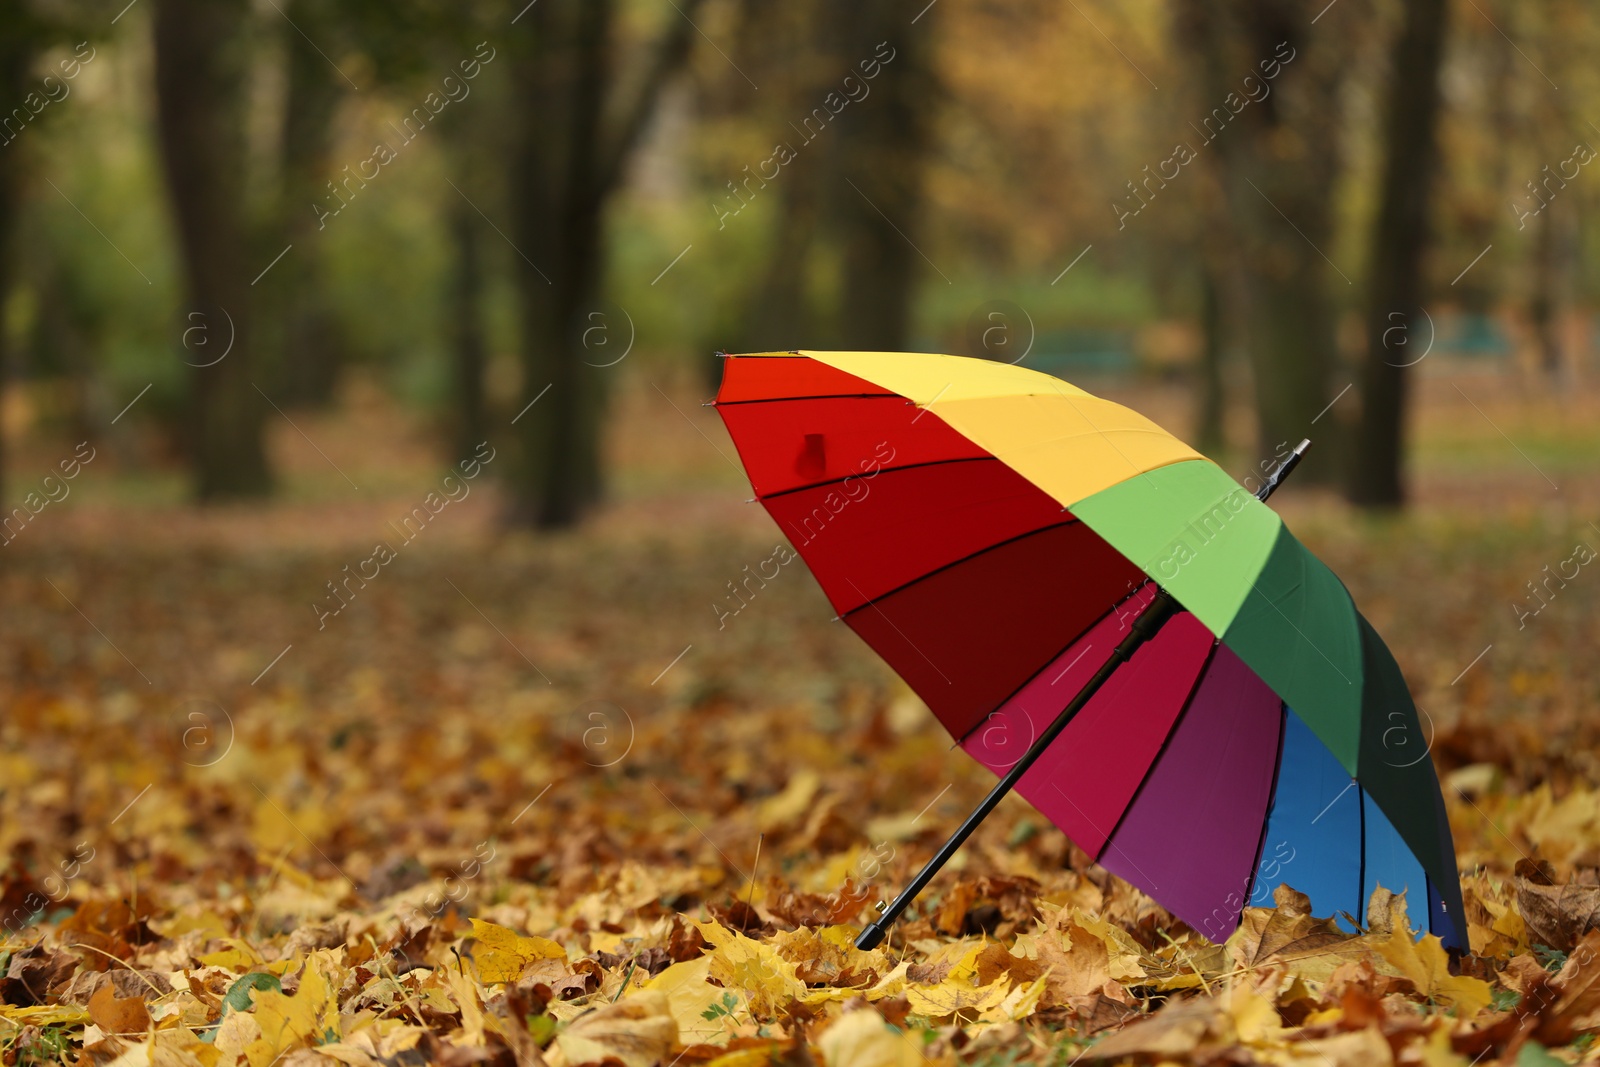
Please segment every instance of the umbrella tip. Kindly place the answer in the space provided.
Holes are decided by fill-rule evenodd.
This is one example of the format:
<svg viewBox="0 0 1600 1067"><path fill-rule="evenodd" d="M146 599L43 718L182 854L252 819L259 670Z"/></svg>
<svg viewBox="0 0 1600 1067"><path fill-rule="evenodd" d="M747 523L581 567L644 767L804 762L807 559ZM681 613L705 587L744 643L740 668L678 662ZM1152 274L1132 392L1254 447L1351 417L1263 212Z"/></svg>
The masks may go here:
<svg viewBox="0 0 1600 1067"><path fill-rule="evenodd" d="M855 941L856 949L863 951L869 951L880 945L886 936L887 931L876 922L874 922L861 931Z"/></svg>

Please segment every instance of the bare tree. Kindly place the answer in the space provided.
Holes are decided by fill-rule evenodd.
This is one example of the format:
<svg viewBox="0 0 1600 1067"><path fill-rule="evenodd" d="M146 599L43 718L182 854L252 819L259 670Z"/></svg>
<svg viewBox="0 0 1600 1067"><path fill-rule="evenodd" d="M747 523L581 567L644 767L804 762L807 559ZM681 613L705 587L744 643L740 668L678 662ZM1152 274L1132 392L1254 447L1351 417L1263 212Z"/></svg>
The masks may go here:
<svg viewBox="0 0 1600 1067"><path fill-rule="evenodd" d="M603 488L600 441L606 380L602 369L584 363L581 339L590 315L596 314L605 265L604 211L669 79L687 58L698 0L679 2L637 77L625 79L615 73L614 0L567 0L532 5L521 19L515 50L516 103L520 132L512 178L521 311L525 406L550 391L540 409L520 414L521 467L515 482L513 521L550 528L572 525L600 496Z"/></svg>
<svg viewBox="0 0 1600 1067"><path fill-rule="evenodd" d="M1195 124L1194 151L1211 161L1221 187L1242 297L1241 328L1253 371L1259 449L1266 456L1306 435L1331 398L1331 379L1337 360L1335 305L1328 287L1351 282L1328 257L1334 232L1333 193L1342 163L1338 125L1340 88L1348 66L1348 34L1328 23L1311 28L1312 9L1291 0L1177 0L1175 11L1179 36L1190 41L1209 108ZM1314 480L1331 480L1330 449L1306 463L1306 474Z"/></svg>
<svg viewBox="0 0 1600 1067"><path fill-rule="evenodd" d="M251 270L268 266L252 257L245 200L245 105L252 23L248 0L158 0L154 10L155 72L160 148L182 256L190 314L205 317L196 323L212 334L216 346L232 334L229 354L193 371L189 442L200 500L265 495L272 484L263 443L263 422L267 406L254 381L256 370Z"/></svg>
<svg viewBox="0 0 1600 1067"><path fill-rule="evenodd" d="M925 170L934 144L934 115L938 97L934 58L939 12L920 0L885 0L865 7L848 0L830 0L826 12L837 26L846 28L840 53L842 70L848 73L864 58L890 56L890 64L874 84L874 95L840 118L841 188L832 189L844 259L839 314L842 346L866 350L898 350L909 344L912 302L924 261L917 247ZM914 26L911 19L924 12Z"/></svg>
<svg viewBox="0 0 1600 1067"><path fill-rule="evenodd" d="M1366 315L1366 350L1361 372L1361 413L1347 491L1352 502L1370 508L1397 508L1406 501L1403 474L1408 367L1414 360L1410 334L1421 309L1430 198L1437 161L1437 131L1440 106L1439 78L1448 16L1448 0L1413 0L1405 6L1404 23L1394 43L1387 118L1384 133L1385 166L1373 236Z"/></svg>

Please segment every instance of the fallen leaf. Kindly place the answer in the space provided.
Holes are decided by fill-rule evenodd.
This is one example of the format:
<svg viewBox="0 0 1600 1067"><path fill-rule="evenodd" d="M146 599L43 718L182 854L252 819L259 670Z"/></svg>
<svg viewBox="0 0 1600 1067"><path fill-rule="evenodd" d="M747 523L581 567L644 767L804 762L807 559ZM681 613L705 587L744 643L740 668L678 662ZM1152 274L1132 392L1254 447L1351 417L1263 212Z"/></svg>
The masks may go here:
<svg viewBox="0 0 1600 1067"><path fill-rule="evenodd" d="M828 1067L922 1067L923 1055L921 1038L912 1031L899 1031L889 1026L875 1010L859 1010L845 1014L825 1030L817 1040L817 1047Z"/></svg>
<svg viewBox="0 0 1600 1067"><path fill-rule="evenodd" d="M87 1006L90 1017L105 1033L124 1035L145 1033L150 1028L151 1022L144 1000L140 997L118 998L112 985L108 983L104 985L91 997Z"/></svg>
<svg viewBox="0 0 1600 1067"><path fill-rule="evenodd" d="M542 937L520 935L508 928L473 917L472 922L472 935L480 944L474 955L481 981L489 984L515 982L528 964L545 959L566 959L566 952L559 944Z"/></svg>
<svg viewBox="0 0 1600 1067"><path fill-rule="evenodd" d="M615 1004L607 1005L575 1020L555 1039L569 1067L615 1059L630 1067L652 1067L667 1060L678 1040L679 1028L670 1010L666 995L657 990L646 989L627 997Z"/></svg>
<svg viewBox="0 0 1600 1067"><path fill-rule="evenodd" d="M1575 884L1557 885L1539 885L1527 878L1517 878L1517 906L1533 940L1561 951L1570 951L1585 934L1600 928L1600 886Z"/></svg>
<svg viewBox="0 0 1600 1067"><path fill-rule="evenodd" d="M745 991L751 1011L760 1017L774 1017L792 999L803 997L807 993L806 985L797 977L795 964L781 957L772 945L755 940L715 923L698 923L702 935L715 947L711 955L710 976L729 988Z"/></svg>
<svg viewBox="0 0 1600 1067"><path fill-rule="evenodd" d="M1411 930L1402 895L1395 897L1391 908L1392 928L1387 939L1378 942L1374 947L1379 954L1415 985L1418 991L1431 1000L1454 1008L1458 1019L1469 1021L1492 1001L1489 984L1474 977L1451 975L1449 958L1437 936L1428 933L1418 940Z"/></svg>
<svg viewBox="0 0 1600 1067"><path fill-rule="evenodd" d="M324 950L307 956L298 988L292 996L268 988L255 990L252 1016L261 1030L261 1037L247 1046L243 1052L252 1067L269 1067L288 1052L307 1043L320 1044L339 1040L339 1004L335 996L336 983L330 983L323 969L334 966L331 953Z"/></svg>

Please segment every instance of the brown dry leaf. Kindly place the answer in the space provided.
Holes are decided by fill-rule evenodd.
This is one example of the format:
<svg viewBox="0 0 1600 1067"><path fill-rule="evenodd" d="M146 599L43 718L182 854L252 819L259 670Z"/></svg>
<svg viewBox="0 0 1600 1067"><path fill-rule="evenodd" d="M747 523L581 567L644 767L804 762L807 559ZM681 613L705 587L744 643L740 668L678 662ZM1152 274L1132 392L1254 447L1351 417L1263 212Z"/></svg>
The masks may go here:
<svg viewBox="0 0 1600 1067"><path fill-rule="evenodd" d="M1144 1020L1132 1023L1093 1046L1085 1054L1085 1058L1097 1060L1136 1056L1146 1056L1170 1059L1184 1057L1195 1050L1210 1030L1215 1010L1214 1005L1205 1000L1185 1000L1172 1002Z"/></svg>
<svg viewBox="0 0 1600 1067"><path fill-rule="evenodd" d="M138 996L119 998L112 983L103 984L89 1000L87 1007L90 1016L101 1030L109 1034L125 1035L145 1033L150 1027L151 1020L143 998Z"/></svg>
<svg viewBox="0 0 1600 1067"><path fill-rule="evenodd" d="M1390 1044L1376 1027L1369 1027L1323 1039L1311 1040L1288 1045L1274 1058L1274 1062L1290 1067L1391 1067L1395 1060ZM1435 1061L1423 1061L1434 1067Z"/></svg>
<svg viewBox="0 0 1600 1067"><path fill-rule="evenodd" d="M1064 1004L1076 997L1097 995L1111 979L1109 967L1110 956L1105 942L1083 927L1069 921L1065 929L1044 930L1035 940L1037 961L1044 973L1047 1003Z"/></svg>
<svg viewBox="0 0 1600 1067"><path fill-rule="evenodd" d="M835 926L821 928L807 927L788 933L779 933L771 941L778 955L795 964L797 977L808 985L855 986L872 983L891 969L888 954L881 948L864 953L854 946L855 931L851 928Z"/></svg>
<svg viewBox="0 0 1600 1067"><path fill-rule="evenodd" d="M1570 951L1588 933L1600 928L1600 886L1575 884L1557 885L1541 885L1520 876L1517 881L1517 906L1533 940L1561 951Z"/></svg>
<svg viewBox="0 0 1600 1067"><path fill-rule="evenodd" d="M1578 1034L1600 1030L1600 931L1590 931L1574 949L1560 971L1550 981L1550 990L1556 994L1555 1002L1541 1023L1539 1037L1548 1045L1564 1045Z"/></svg>
<svg viewBox="0 0 1600 1067"><path fill-rule="evenodd" d="M597 1009L574 1020L555 1040L569 1067L615 1059L627 1067L652 1067L667 1060L678 1042L679 1028L670 1010L667 996L658 990L642 990L615 1003Z"/></svg>
<svg viewBox="0 0 1600 1067"><path fill-rule="evenodd" d="M1275 889L1275 909L1246 908L1239 927L1225 943L1230 957L1241 968L1252 969L1279 963L1290 965L1295 973L1310 978L1325 979L1346 959L1354 958L1360 951L1355 936L1341 930L1330 920L1314 918L1310 913L1310 898L1284 884Z"/></svg>

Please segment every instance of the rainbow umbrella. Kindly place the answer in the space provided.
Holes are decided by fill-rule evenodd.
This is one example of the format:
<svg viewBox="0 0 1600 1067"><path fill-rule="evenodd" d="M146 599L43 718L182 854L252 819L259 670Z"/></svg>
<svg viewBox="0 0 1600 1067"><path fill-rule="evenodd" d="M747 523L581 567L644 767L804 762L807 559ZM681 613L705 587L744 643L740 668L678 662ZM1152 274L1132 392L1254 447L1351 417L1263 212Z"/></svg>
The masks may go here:
<svg viewBox="0 0 1600 1067"><path fill-rule="evenodd" d="M858 943L870 947L1000 797L1013 787L1103 866L1142 889L1209 939L1225 940L1249 904L1266 905L1281 882L1308 894L1316 914L1361 916L1375 887L1403 893L1450 948L1467 946L1452 836L1416 710L1394 659L1334 574L1291 535L1278 515L1212 462L1134 411L1027 368L962 357L897 353L796 352L727 357L717 405L758 497L811 569L841 618L901 675L969 754L1003 777L993 793Z"/></svg>

